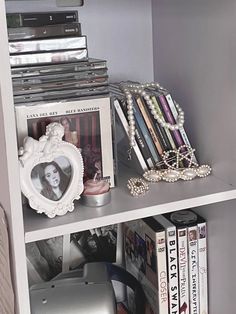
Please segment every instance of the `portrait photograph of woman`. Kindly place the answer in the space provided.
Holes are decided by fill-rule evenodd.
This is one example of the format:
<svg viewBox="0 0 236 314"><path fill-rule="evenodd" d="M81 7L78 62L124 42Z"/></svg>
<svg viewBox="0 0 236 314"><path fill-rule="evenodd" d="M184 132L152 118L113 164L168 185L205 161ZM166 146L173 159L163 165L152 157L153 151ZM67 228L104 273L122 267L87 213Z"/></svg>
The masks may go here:
<svg viewBox="0 0 236 314"><path fill-rule="evenodd" d="M84 165L84 171L83 182L92 179L96 176L97 179L105 179L109 182L111 187L115 187L114 170L113 141L112 132L112 125L110 101L110 97L103 97L105 98L88 99L72 101L41 104L33 106L17 106L16 110L17 130L19 146L23 146L24 137L29 136L37 140L45 133L47 125L54 122L60 123L64 128L64 135L62 139L78 148L82 156Z"/></svg>
<svg viewBox="0 0 236 314"><path fill-rule="evenodd" d="M28 121L29 129L29 135L36 139L46 132L45 131L47 125L52 122L58 122L63 125L65 134L64 135L63 140L72 144L76 146L80 151L82 155L84 164L84 182L90 179L94 178L95 174L97 179L101 178L103 177L102 160L101 139L101 135L99 118L99 114L99 111L89 112L72 115L62 116L44 119L34 120L31 125L31 120Z"/></svg>
<svg viewBox="0 0 236 314"><path fill-rule="evenodd" d="M67 190L71 179L71 167L68 159L63 156L60 156L51 162L41 163L34 167L31 173L31 178L34 186L37 190L42 195L48 199L54 201L60 200Z"/></svg>

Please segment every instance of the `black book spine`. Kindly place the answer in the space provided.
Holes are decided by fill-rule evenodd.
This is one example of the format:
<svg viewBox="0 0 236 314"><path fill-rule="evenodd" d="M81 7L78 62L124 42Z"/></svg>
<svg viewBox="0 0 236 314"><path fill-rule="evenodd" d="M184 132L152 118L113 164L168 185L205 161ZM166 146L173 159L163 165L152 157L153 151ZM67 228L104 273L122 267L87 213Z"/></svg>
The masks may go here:
<svg viewBox="0 0 236 314"><path fill-rule="evenodd" d="M58 24L69 23L78 22L78 12L76 11L69 11L65 12L58 12L28 13L12 13L7 14L7 28L26 27L37 27L47 25L53 25Z"/></svg>
<svg viewBox="0 0 236 314"><path fill-rule="evenodd" d="M153 169L155 166L155 162L147 145L141 129L137 121L136 117L134 117L135 121L135 138L137 143L144 158L149 168L149 169ZM121 101L122 105L122 109L127 120L128 122L126 106L126 102L125 101Z"/></svg>

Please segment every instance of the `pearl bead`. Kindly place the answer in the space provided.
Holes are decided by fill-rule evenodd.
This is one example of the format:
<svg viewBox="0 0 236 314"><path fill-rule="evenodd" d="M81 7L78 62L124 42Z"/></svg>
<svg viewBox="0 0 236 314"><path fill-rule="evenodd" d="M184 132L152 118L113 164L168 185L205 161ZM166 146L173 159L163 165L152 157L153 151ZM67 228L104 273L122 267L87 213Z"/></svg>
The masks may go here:
<svg viewBox="0 0 236 314"><path fill-rule="evenodd" d="M162 87L161 87L159 83L151 82L152 83L140 84L127 84L121 83L121 88L125 95L127 104L127 111L129 127L130 147L135 145L134 135L135 137L135 122L133 106L133 98L132 93L138 94L143 97L147 105L150 109L150 111L154 118L162 127L169 129L173 131L183 127L184 121L184 113L180 106L175 102L176 109L178 113L176 124L171 124L165 121L163 117L159 116L159 113L157 112L152 100L147 92L146 94L145 88L151 87L154 88L156 87L160 90L167 91Z"/></svg>

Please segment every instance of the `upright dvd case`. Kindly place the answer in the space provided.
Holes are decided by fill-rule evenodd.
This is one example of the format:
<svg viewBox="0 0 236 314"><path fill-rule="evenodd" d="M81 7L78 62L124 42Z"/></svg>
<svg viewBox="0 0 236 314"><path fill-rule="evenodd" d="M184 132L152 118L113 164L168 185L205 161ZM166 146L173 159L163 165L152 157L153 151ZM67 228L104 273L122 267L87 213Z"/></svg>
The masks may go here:
<svg viewBox="0 0 236 314"><path fill-rule="evenodd" d="M179 286L178 265L177 242L176 230L176 226L168 219L163 215L158 215L153 217L165 228L166 236L167 251L168 269L169 296L169 314L179 314Z"/></svg>
<svg viewBox="0 0 236 314"><path fill-rule="evenodd" d="M165 229L152 217L142 219L124 223L124 237L125 255L126 267L141 283L147 299L145 313L143 314L168 314L169 312L168 290L167 277L166 250ZM133 313L132 301L133 301L132 295L128 292L128 297L131 313Z"/></svg>
<svg viewBox="0 0 236 314"><path fill-rule="evenodd" d="M189 279L189 267L190 259L188 251L189 251L188 244L189 243L188 238L188 229L191 225L196 226L196 216L192 214L192 212L186 210L184 211L180 211L169 213L163 215L170 220L176 227L177 231L177 237L178 257L179 279L179 287L180 305L179 303L180 310L180 314L184 313L185 314L190 314L190 299L189 294L190 296Z"/></svg>
<svg viewBox="0 0 236 314"><path fill-rule="evenodd" d="M208 293L207 270L207 234L206 230L207 226L205 219L193 211L191 210L183 210L177 212L166 214L172 222L176 224L176 225L179 230L187 228L188 240L188 256L189 278L189 297L190 301L189 312L191 314L208 314ZM186 307L186 314L188 310Z"/></svg>

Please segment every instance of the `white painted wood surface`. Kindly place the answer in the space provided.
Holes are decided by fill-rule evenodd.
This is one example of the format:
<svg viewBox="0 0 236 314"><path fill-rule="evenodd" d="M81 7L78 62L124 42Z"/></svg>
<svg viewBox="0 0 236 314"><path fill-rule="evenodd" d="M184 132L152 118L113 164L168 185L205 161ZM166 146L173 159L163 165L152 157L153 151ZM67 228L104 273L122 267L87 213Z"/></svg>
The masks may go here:
<svg viewBox="0 0 236 314"><path fill-rule="evenodd" d="M16 311L20 314L25 314L29 313L28 285L25 252L24 238L23 219L21 201L21 196L19 182L16 136L15 127L15 122L14 111L10 73L7 37L7 32L5 20L5 10L4 1L0 1L0 58L1 62L0 71L0 145L0 202L7 216L9 226L13 282L14 284L16 300Z"/></svg>
<svg viewBox="0 0 236 314"><path fill-rule="evenodd" d="M0 95L0 176L1 180L0 201L7 212L10 228L10 234L12 249L12 262L16 295L19 305L15 313L30 314L29 305L24 241L29 242L54 236L148 216L159 213L191 207L199 206L198 211L209 220L209 257L210 313L233 313L236 305L236 301L233 295L235 288L234 241L236 237L235 218L235 200L222 202L236 198L236 177L234 136L235 132L235 85L236 81L235 62L236 6L233 0L220 1L216 0L199 1L175 0L145 0L111 0L85 0L85 6L79 10L84 34L88 35L89 53L92 57L107 58L111 80L130 79L151 81L153 76L172 91L174 97L186 111L186 129L201 161L212 164L214 172L210 177L187 182L153 184L148 196L136 199L129 196L125 187L127 177L123 176L119 186L112 191L112 203L102 208L93 209L80 206L72 213L52 220L38 215L29 209L24 211L24 234L19 182L12 93L9 66L4 1L0 1L0 44L1 48ZM6 3L8 12L55 10L55 1L10 1Z"/></svg>
<svg viewBox="0 0 236 314"><path fill-rule="evenodd" d="M225 200L236 198L236 189L216 178L212 175L204 179L196 179L190 182L180 182L172 184L163 182L150 185L150 190L144 197L132 197L129 193L126 187L127 180L130 176L126 173L123 177L118 187L112 190L111 203L105 206L98 208L89 208L84 206L77 202L73 212L61 217L57 217L53 219L49 219L44 215L37 214L31 209L25 208L24 213L25 235L25 241L30 242L60 235L71 232L75 232L121 222L132 220L139 218L146 217L162 213L219 202Z"/></svg>

